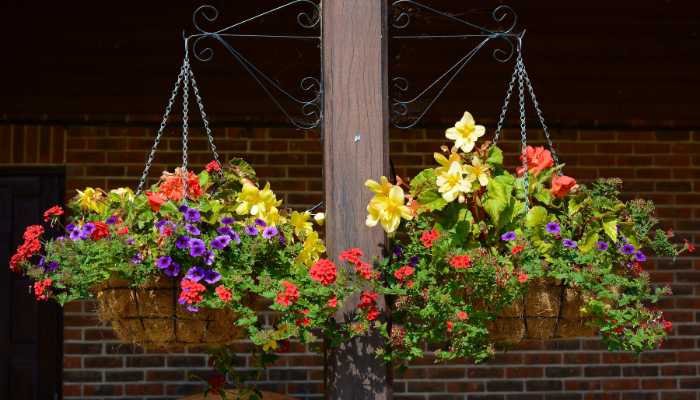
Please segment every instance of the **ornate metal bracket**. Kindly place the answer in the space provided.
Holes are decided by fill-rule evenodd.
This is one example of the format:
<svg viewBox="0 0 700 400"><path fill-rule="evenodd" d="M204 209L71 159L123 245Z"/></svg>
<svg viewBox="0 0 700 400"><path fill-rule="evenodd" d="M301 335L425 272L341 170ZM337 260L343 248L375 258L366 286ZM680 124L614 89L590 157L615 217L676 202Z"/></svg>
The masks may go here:
<svg viewBox="0 0 700 400"><path fill-rule="evenodd" d="M302 129L312 129L318 127L321 119L322 95L322 86L320 76L307 76L299 79L299 88L305 95L294 95L291 90L285 89L276 81L257 67L236 48L235 39L244 38L263 38L267 39L317 41L319 49L321 40L320 27L321 14L319 5L311 0L294 0L218 30L207 30L199 22L213 23L219 16L218 10L210 5L204 5L197 8L193 14L193 24L197 32L184 38L186 56L190 51L190 46L195 59L204 62L210 61L213 57L214 51L211 46L201 43L208 39L212 39L221 44L256 82L264 91L294 127ZM239 32L239 28L259 19L293 7L306 7L307 11L300 11L297 15L297 24L304 30L313 31L313 34L247 34Z"/></svg>
<svg viewBox="0 0 700 400"><path fill-rule="evenodd" d="M473 41L464 40L467 52L456 62L424 88L409 96L409 81L405 77L397 76L392 78L392 94L390 100L393 126L402 129L409 129L416 126L457 76L480 50L492 41L499 41L502 45L493 50L492 55L495 60L502 63L509 62L515 53L520 50L523 32L516 32L517 16L512 8L506 5L500 5L493 10L490 16L498 27L491 30L454 15L433 8L413 0L395 0L392 4L393 17L391 22L395 33L391 38L399 40L462 39L473 39ZM411 24L415 16L421 14L453 22L458 26L467 30L465 33L442 33L402 34Z"/></svg>

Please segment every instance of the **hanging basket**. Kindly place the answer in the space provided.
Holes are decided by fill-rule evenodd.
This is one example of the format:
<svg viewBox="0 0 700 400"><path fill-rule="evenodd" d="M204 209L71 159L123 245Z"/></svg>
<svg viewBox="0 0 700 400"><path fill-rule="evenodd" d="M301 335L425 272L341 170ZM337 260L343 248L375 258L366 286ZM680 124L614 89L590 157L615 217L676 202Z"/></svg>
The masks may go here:
<svg viewBox="0 0 700 400"><path fill-rule="evenodd" d="M517 343L524 340L545 340L555 338L566 338L596 336L596 330L587 325L588 320L580 315L580 310L584 303L584 297L578 290L553 279L543 279L530 282L524 296L506 308L489 327L490 336L494 341L504 343Z"/></svg>
<svg viewBox="0 0 700 400"><path fill-rule="evenodd" d="M263 391L261 399L266 400L294 400L294 398L282 394L276 393ZM182 400L220 400L222 399L218 394L210 393L207 395L200 394L188 396L181 399ZM251 398L251 394L239 394L237 390L226 390L226 399L236 399L247 400Z"/></svg>
<svg viewBox="0 0 700 400"><path fill-rule="evenodd" d="M240 337L241 331L235 326L236 316L230 309L202 309L194 314L178 303L178 290L174 280L167 278L160 278L137 288L130 287L128 281L113 278L97 289L95 294L98 304L98 316L101 321L110 323L119 339L123 341L137 344L146 348L154 348L165 349L191 345L217 346L230 344Z"/></svg>

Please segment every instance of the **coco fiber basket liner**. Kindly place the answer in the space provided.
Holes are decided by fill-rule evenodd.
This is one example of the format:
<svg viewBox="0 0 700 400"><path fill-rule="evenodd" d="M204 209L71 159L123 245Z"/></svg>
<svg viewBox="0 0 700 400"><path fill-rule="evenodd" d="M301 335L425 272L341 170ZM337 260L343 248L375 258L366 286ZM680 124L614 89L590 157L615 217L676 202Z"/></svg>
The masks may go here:
<svg viewBox="0 0 700 400"><path fill-rule="evenodd" d="M164 349L190 345L209 345L213 346L230 344L240 336L240 330L234 324L237 316L230 310L201 309L195 313L187 310L177 302L179 289L172 279L160 278L137 288L129 287L128 281L113 278L97 289L96 294L98 305L98 316L101 321L111 323L116 335L125 342L135 343L144 347Z"/></svg>
<svg viewBox="0 0 700 400"><path fill-rule="evenodd" d="M525 339L544 340L555 338L567 338L589 336L595 336L596 330L586 324L587 320L580 315L580 309L585 303L580 291L554 280L536 280L529 283L527 290L523 297L505 309L489 327L490 334L494 341L505 343L517 343Z"/></svg>

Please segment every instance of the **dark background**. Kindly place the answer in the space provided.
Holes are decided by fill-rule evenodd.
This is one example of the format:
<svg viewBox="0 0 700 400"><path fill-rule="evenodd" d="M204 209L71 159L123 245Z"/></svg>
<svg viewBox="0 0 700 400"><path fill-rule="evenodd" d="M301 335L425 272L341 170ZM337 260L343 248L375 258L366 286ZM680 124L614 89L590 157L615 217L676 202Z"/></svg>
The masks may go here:
<svg viewBox="0 0 700 400"><path fill-rule="evenodd" d="M525 61L550 123L566 125L617 125L690 126L699 119L700 59L700 3L691 0L539 1L514 0L508 3L519 13L518 27L528 29L525 38ZM161 112L182 60L182 30L193 32L192 12L202 1L127 1L113 2L75 1L65 2L6 1L1 12L3 60L0 66L0 116L5 119L90 120L122 119L127 114L135 121L154 121ZM216 45L214 60L208 63L193 62L209 110L215 122L284 122L275 106L224 50ZM466 105L477 114L490 115L499 107L512 66L496 63L489 54L494 47L488 47L466 68L427 116L427 124L453 119ZM293 90L303 76L318 74L320 54L315 42L284 41L277 39L240 39L235 45L256 64L285 87ZM468 42L458 40L414 42L391 41L391 74L407 76L416 89L444 71L470 48ZM218 1L209 1L222 11L218 21L208 26L218 27L284 2L275 0L255 1ZM432 0L424 3L462 15L469 14L476 21L487 23L488 12L502 2ZM267 18L251 25L245 32L266 33L298 33L292 12ZM413 26L420 31L453 32L456 25L429 19Z"/></svg>

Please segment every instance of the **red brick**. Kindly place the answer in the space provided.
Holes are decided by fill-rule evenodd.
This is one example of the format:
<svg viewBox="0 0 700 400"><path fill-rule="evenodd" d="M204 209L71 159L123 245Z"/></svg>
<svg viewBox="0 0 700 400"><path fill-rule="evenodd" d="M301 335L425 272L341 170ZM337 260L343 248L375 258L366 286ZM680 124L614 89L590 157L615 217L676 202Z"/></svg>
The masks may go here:
<svg viewBox="0 0 700 400"><path fill-rule="evenodd" d="M162 384L150 383L152 384L129 384L125 385L125 393L128 395L164 395L164 388Z"/></svg>

